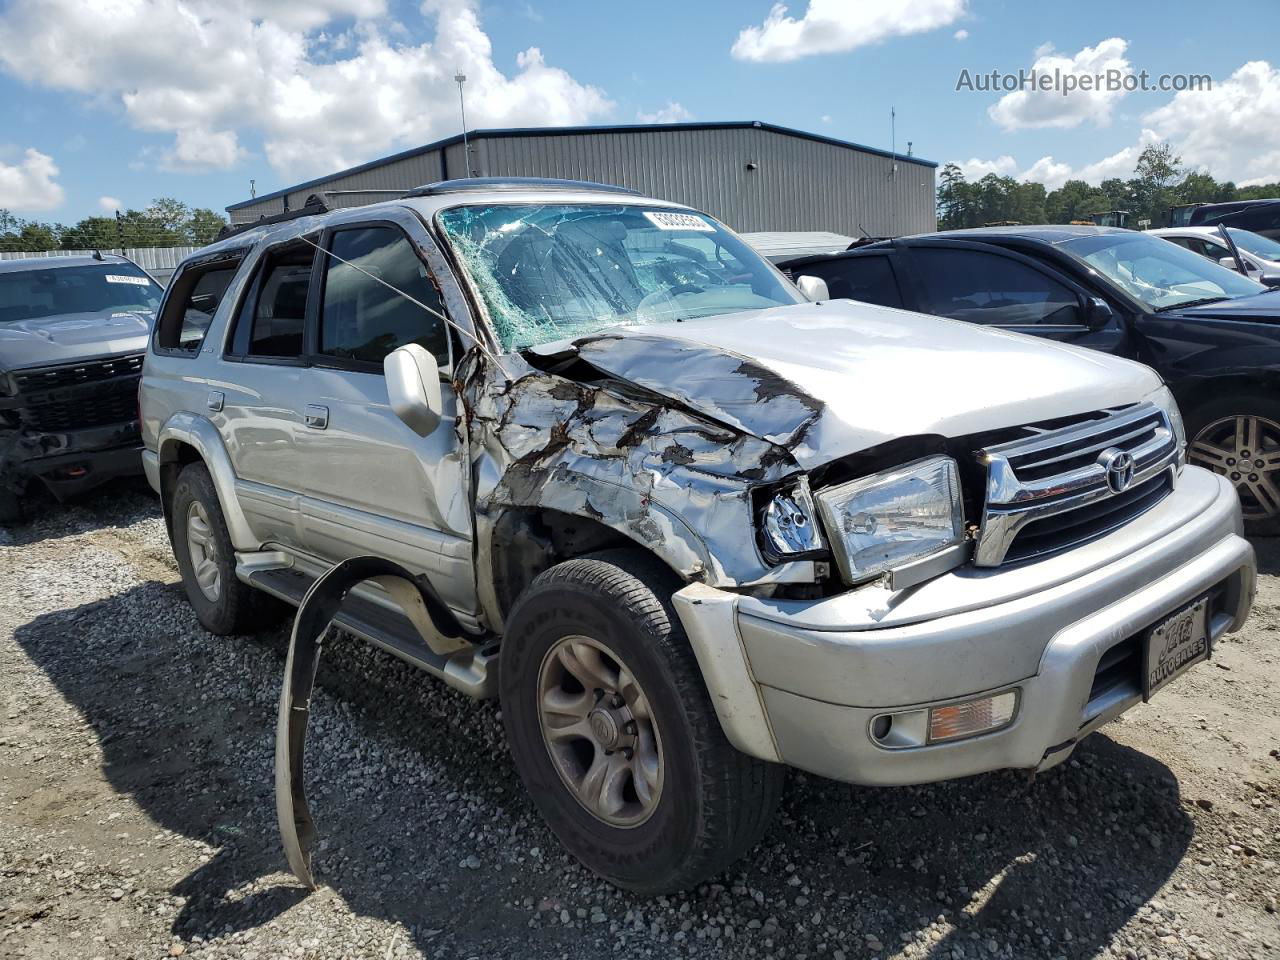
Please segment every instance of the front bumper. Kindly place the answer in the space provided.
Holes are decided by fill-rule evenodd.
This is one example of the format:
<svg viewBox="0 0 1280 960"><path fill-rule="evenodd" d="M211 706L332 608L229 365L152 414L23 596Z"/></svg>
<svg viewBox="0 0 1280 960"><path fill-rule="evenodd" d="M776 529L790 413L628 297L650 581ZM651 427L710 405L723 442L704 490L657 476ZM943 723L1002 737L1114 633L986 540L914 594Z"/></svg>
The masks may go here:
<svg viewBox="0 0 1280 960"><path fill-rule="evenodd" d="M91 489L116 477L143 473L142 448L137 420L121 423L61 432L42 432L25 429L0 431L0 482L16 489L23 488L30 479L40 480L59 501Z"/></svg>
<svg viewBox="0 0 1280 960"><path fill-rule="evenodd" d="M1037 562L984 570L968 566L896 594L874 584L818 601L776 601L693 584L675 594L675 605L692 643L725 732L738 749L839 780L881 785L929 782L1003 768L1045 769L1066 758L1080 738L1141 701L1140 640L1149 627L1209 591L1214 598L1209 619L1211 640L1242 626L1252 602L1255 576L1253 549L1242 537L1237 497L1225 478L1187 466L1175 491L1152 510L1103 538ZM871 722L881 714L954 702L1016 688L1020 706L1011 726L969 740L888 750L871 738ZM1108 664L1123 663L1136 648L1132 677L1113 667L1102 677L1098 667L1109 650Z"/></svg>

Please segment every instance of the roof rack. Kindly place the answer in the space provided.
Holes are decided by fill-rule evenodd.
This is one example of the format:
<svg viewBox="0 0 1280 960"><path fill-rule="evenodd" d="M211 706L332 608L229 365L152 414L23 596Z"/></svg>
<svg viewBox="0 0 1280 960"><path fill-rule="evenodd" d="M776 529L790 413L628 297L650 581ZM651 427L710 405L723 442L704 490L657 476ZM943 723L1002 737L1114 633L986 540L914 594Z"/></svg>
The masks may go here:
<svg viewBox="0 0 1280 960"><path fill-rule="evenodd" d="M530 177L484 177L480 178L462 178L437 182L417 187L404 193L403 197L423 197L474 191L556 190L582 192L594 192L640 196L640 191L620 186L579 180Z"/></svg>
<svg viewBox="0 0 1280 960"><path fill-rule="evenodd" d="M269 216L262 216L252 222L236 225L229 225L222 228L215 238L215 242L264 226L285 222L307 216L311 216L329 212L333 207L328 201L326 193L310 194L301 207L295 210L286 210L281 213Z"/></svg>

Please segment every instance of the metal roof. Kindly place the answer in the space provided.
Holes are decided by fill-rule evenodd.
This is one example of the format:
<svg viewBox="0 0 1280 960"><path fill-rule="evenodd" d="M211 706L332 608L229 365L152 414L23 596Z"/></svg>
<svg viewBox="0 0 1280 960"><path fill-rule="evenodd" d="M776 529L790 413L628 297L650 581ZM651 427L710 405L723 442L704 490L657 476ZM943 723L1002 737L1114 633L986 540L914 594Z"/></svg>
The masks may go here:
<svg viewBox="0 0 1280 960"><path fill-rule="evenodd" d="M806 255L842 251L848 248L855 238L835 233L815 231L786 231L782 232L749 232L740 234L741 238L762 255L770 259L798 257Z"/></svg>
<svg viewBox="0 0 1280 960"><path fill-rule="evenodd" d="M0 259L0 272L17 272L29 270L109 264L127 264L131 262L114 254L103 254L101 260L91 255L61 256L38 256Z"/></svg>
<svg viewBox="0 0 1280 960"><path fill-rule="evenodd" d="M374 160L247 200L228 205L225 210L230 211L243 208L323 185L338 179L464 142L485 139L572 136L577 135L737 129L755 129L836 146L932 168L939 166L936 162L834 138L760 121L724 121L657 124L639 124L482 129L470 131Z"/></svg>

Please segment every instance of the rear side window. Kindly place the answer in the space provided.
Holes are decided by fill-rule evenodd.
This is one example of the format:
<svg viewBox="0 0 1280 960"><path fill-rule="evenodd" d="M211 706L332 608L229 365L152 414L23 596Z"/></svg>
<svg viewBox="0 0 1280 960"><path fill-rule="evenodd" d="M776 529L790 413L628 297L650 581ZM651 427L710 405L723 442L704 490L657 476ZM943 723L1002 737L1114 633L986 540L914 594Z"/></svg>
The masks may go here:
<svg viewBox="0 0 1280 960"><path fill-rule="evenodd" d="M242 304L231 351L238 356L269 359L297 359L304 353L304 331L315 248L306 243L295 243L268 251L261 258L255 280Z"/></svg>
<svg viewBox="0 0 1280 960"><path fill-rule="evenodd" d="M425 263L418 256L409 240L396 228L377 226L337 231L333 236L325 270L319 337L319 353L331 358L380 365L388 353L405 344L416 343L434 354L441 365L449 363L448 337L443 323L437 315L445 309Z"/></svg>
<svg viewBox="0 0 1280 960"><path fill-rule="evenodd" d="M1045 274L1011 258L992 253L963 249L913 248L912 253L930 312L951 318L988 325L1081 325L1079 298L1072 289Z"/></svg>
<svg viewBox="0 0 1280 960"><path fill-rule="evenodd" d="M866 255L836 259L829 262L796 268L797 275L812 275L823 279L827 284L830 296L834 298L845 298L900 309L903 305L893 269L887 255Z"/></svg>
<svg viewBox="0 0 1280 960"><path fill-rule="evenodd" d="M240 259L225 260L186 269L176 278L165 301L157 327L157 347L168 351L194 355L199 351L215 314L240 266Z"/></svg>

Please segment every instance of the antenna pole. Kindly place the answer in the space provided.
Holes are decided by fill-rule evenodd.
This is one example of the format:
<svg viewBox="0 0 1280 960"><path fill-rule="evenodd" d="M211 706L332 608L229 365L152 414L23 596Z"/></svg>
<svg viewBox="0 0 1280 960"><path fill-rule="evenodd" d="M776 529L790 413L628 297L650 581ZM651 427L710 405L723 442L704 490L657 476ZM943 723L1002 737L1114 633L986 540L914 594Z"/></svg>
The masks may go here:
<svg viewBox="0 0 1280 960"><path fill-rule="evenodd" d="M894 236L898 236L897 223L897 203L896 180L897 165L896 158L896 109L891 105L891 169L890 173L891 185L891 231Z"/></svg>
<svg viewBox="0 0 1280 960"><path fill-rule="evenodd" d="M466 176L470 177L472 173L466 120L465 115L465 104L463 90L463 86L467 79L466 75L459 71L453 78L457 82L459 89L460 110L461 116Z"/></svg>

